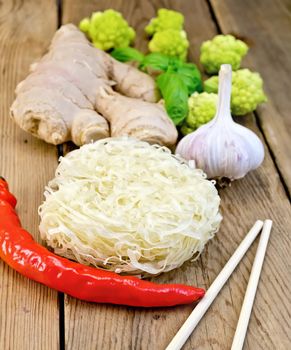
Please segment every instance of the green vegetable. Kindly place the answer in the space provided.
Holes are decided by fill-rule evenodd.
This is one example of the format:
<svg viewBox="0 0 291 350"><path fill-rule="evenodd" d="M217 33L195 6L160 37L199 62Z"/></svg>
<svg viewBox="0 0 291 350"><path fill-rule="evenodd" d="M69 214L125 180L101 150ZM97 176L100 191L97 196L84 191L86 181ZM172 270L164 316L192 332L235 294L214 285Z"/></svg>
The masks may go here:
<svg viewBox="0 0 291 350"><path fill-rule="evenodd" d="M139 68L143 70L150 68L159 71L165 72L169 69L172 71L177 72L186 85L188 89L188 93L189 95L196 91L200 92L203 90L201 76L200 72L195 64L191 63L186 63L175 57L171 57L160 53L151 53L147 55L143 55L140 51L132 48L119 48L112 51L111 54L114 58L122 62L135 61L139 63Z"/></svg>
<svg viewBox="0 0 291 350"><path fill-rule="evenodd" d="M83 32L87 34L89 32L90 24L90 20L87 16L87 18L82 19L79 24L79 29Z"/></svg>
<svg viewBox="0 0 291 350"><path fill-rule="evenodd" d="M186 33L183 29L184 17L181 13L163 8L158 10L158 16L155 18L153 18L145 29L146 33L153 37L149 43L149 50L152 52L157 52L162 53L168 56L177 57L185 61L187 55L187 51L189 46Z"/></svg>
<svg viewBox="0 0 291 350"><path fill-rule="evenodd" d="M185 136L193 132L193 129L192 128L187 126L187 124L183 124L180 129L180 132L183 133L181 134Z"/></svg>
<svg viewBox="0 0 291 350"><path fill-rule="evenodd" d="M181 132L185 135L194 131L202 125L208 122L215 116L218 99L218 94L204 92L200 94L196 92L190 96L188 100L188 104L189 110L187 117L184 122L181 128Z"/></svg>
<svg viewBox="0 0 291 350"><path fill-rule="evenodd" d="M85 17L79 24L80 30L87 34L87 35L92 41L94 46L98 48L106 51L113 48L128 47L135 37L135 32L133 28L129 26L125 19L123 18L121 13L111 9L109 9L103 12L96 12L92 14L90 19Z"/></svg>
<svg viewBox="0 0 291 350"><path fill-rule="evenodd" d="M167 71L168 68L172 61L172 58L168 56L161 53L151 53L147 55L146 55L143 60L140 66L141 69L146 70L146 68L151 68L156 70Z"/></svg>
<svg viewBox="0 0 291 350"><path fill-rule="evenodd" d="M188 93L189 95L196 91L198 92L202 92L203 90L201 76L200 72L195 64L189 63L184 63L182 64L176 68L176 72L179 74L186 85L188 89Z"/></svg>
<svg viewBox="0 0 291 350"><path fill-rule="evenodd" d="M151 36L158 32L170 29L172 29L180 31L183 29L184 20L184 16L180 13L175 11L162 8L158 10L158 16L155 18L151 19L150 23L146 26L145 30L147 34Z"/></svg>
<svg viewBox="0 0 291 350"><path fill-rule="evenodd" d="M159 52L169 56L176 57L180 58L181 60L185 60L187 55L187 51L189 46L189 41L187 40L187 36L185 31L181 31L172 29L169 29L164 31L156 32L149 43L148 47L151 52Z"/></svg>
<svg viewBox="0 0 291 350"><path fill-rule="evenodd" d="M157 84L165 101L165 106L168 114L174 123L175 125L179 125L186 118L188 111L188 89L186 85L179 74L176 72L167 71L167 72L160 74L157 78Z"/></svg>
<svg viewBox="0 0 291 350"><path fill-rule="evenodd" d="M176 57L172 57L159 53L151 53L145 56L136 49L128 48L119 48L121 49L116 49L111 53L113 57L123 62L130 61L135 61L139 62L139 68L145 70L149 68L159 71L160 73L157 79L157 84L165 101L166 109L170 117L176 125L180 124L186 118L188 111L188 96L195 91L202 92L202 84L201 75L195 64L189 63L185 63Z"/></svg>
<svg viewBox="0 0 291 350"><path fill-rule="evenodd" d="M233 73L232 80L231 105L231 110L232 114L237 115L242 115L246 114L255 110L259 104L267 100L263 90L263 81L259 73L252 72L248 69L241 69ZM218 78L219 77L215 76L210 78L204 82L204 91L218 93Z"/></svg>
<svg viewBox="0 0 291 350"><path fill-rule="evenodd" d="M159 53L151 53L147 55L143 55L139 50L129 47L124 48L119 48L112 50L111 54L114 58L122 62L135 61L139 63L139 68L143 70L150 67L156 70L166 71L170 65L172 65L173 58L163 54Z"/></svg>
<svg viewBox="0 0 291 350"><path fill-rule="evenodd" d="M205 41L202 45L200 51L201 51L200 60L201 63L204 67L206 72L210 74L218 73L219 69L222 64L231 64L234 71L240 68L241 60L246 54L248 50L248 46L242 41L237 39L231 35L217 35L211 40Z"/></svg>
<svg viewBox="0 0 291 350"><path fill-rule="evenodd" d="M122 62L135 61L141 63L142 63L145 58L145 57L139 50L129 47L126 47L122 48L118 48L114 49L111 53L111 56L117 60Z"/></svg>
<svg viewBox="0 0 291 350"><path fill-rule="evenodd" d="M195 91L201 92L203 88L202 87L202 83L201 76L200 72L195 64L191 63L186 63L177 58L158 53L152 53L145 56L142 62L140 68L145 69L149 67L153 69L160 70L165 72L169 69L172 71L177 72L186 85L187 86L189 95Z"/></svg>

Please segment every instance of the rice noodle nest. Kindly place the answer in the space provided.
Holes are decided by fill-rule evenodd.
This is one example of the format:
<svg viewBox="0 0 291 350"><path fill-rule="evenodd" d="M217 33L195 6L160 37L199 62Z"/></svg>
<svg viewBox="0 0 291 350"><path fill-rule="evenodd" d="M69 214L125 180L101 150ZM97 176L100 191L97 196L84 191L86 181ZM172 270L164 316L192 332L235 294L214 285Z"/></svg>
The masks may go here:
<svg viewBox="0 0 291 350"><path fill-rule="evenodd" d="M222 218L219 212L220 197L212 181L208 181L202 170L192 168L181 158L172 154L168 148L124 137L103 139L93 143L85 145L61 158L54 179L50 181L45 190L45 200L39 208L41 236L56 253L84 264L89 264L119 273L153 275L172 270L180 266L186 261L200 254L208 240L212 238L217 231Z"/></svg>

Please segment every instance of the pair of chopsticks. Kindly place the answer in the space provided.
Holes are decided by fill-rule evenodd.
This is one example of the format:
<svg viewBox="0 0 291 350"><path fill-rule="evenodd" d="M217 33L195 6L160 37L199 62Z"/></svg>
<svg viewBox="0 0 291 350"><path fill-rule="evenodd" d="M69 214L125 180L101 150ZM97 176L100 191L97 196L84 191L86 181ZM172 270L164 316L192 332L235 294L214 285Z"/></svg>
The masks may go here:
<svg viewBox="0 0 291 350"><path fill-rule="evenodd" d="M204 297L195 308L165 350L180 350L195 328L234 270L261 230L263 228L262 232L248 284L243 303L232 345L231 350L238 350L242 349L244 342L252 308L262 267L272 225L272 220L267 220L264 222L258 220L248 233L207 291Z"/></svg>

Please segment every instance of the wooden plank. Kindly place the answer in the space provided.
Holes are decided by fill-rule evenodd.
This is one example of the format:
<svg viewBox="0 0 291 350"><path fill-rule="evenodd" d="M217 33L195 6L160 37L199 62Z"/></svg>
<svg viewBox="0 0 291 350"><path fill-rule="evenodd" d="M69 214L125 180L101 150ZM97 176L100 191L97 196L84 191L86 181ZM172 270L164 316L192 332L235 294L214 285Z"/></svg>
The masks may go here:
<svg viewBox="0 0 291 350"><path fill-rule="evenodd" d="M268 152L265 147L266 157L262 166L242 180L234 182L231 187L220 191L222 202L222 211L224 218L222 228L216 239L211 242L202 257L202 263L210 281L214 279L248 230L249 226L258 218L262 219L271 218L275 222L263 269L244 349L265 349L287 349L291 341L290 332L290 313L291 301L289 296L291 276L290 265L291 260L288 252L290 248L290 236L288 230L291 224L290 218L285 217L290 215L290 205ZM219 349L230 348L252 265L256 251L257 243L255 243L235 272L220 295L212 306L210 312L203 321L211 334L208 340L212 347L206 344L202 349ZM244 125L252 129L261 137L259 130L255 126L255 119L251 115L244 119ZM192 347L199 345L195 340ZM196 335L200 332L197 330Z"/></svg>
<svg viewBox="0 0 291 350"><path fill-rule="evenodd" d="M192 307L180 307L178 312L170 309L166 311L160 309L156 311L105 305L94 305L78 301L66 296L65 303L65 333L66 349L81 349L85 348L104 349L137 349L141 348L159 349L169 341L173 331L173 326L181 324L189 313ZM144 34L144 28L150 18L155 16L157 8L162 6L175 8L188 14L186 26L187 31L200 30L209 35L215 30L215 26L210 20L207 24L203 19L203 15L209 16L207 7L200 0L194 3L184 0L179 2L169 1L105 1L85 1L81 2L65 0L63 4L63 23L71 22L77 24L84 17L90 15L93 11L104 10L108 8L113 8L122 12L131 25L137 32L137 38L143 38L139 41L136 40L136 47L146 52L147 44ZM167 275L166 280L171 279L186 283L196 284L196 278L187 278L187 274L183 275L174 274L173 277ZM195 55L202 39L201 36L190 35L191 53ZM195 273L195 268L191 268L189 275ZM167 317L167 329L163 325ZM204 280L199 280L202 285ZM201 274L197 273L198 278Z"/></svg>
<svg viewBox="0 0 291 350"><path fill-rule="evenodd" d="M287 229L291 226L291 208L269 153L266 149L266 158L262 167L250 174L244 179L236 182L230 187L221 191L224 220L219 233L207 246L200 259L194 263L187 263L181 268L153 279L159 282L179 282L208 287L217 275L234 250L256 219L270 218L274 220L274 228L270 242L246 342L246 349L286 349L291 340L289 331L291 302L290 297L290 237ZM193 309L193 306L148 310L105 305L93 305L66 296L65 303L65 333L66 349L73 349L164 349L173 336ZM90 15L92 11L103 10L110 7L121 11L133 27L137 28L137 38L144 38L143 29L149 19L155 15L157 8L164 7L176 9L184 13L186 20L186 28L191 43L190 58L197 63L200 43L216 34L216 29L205 1L131 1L85 1L81 4L75 1L65 0L63 10L63 21L77 23L82 17ZM211 308L187 343L184 349L226 349L230 348L256 248L256 243L251 249ZM242 120L259 134L253 116L248 116ZM143 39L135 44L143 50L147 47Z"/></svg>
<svg viewBox="0 0 291 350"><path fill-rule="evenodd" d="M10 188L17 197L19 201L17 208L24 227L27 228L39 241L37 207L41 203L44 186L53 175L56 165L56 148L38 140L22 131L9 117L9 108L13 100L15 86L28 72L29 65L44 53L56 28L56 10L55 1L42 0L37 2L33 1L6 1L1 3L0 10L0 45L1 49L0 68L0 92L1 96L0 131L0 163L1 175L5 177L10 184ZM0 349L57 349L59 345L58 301L56 292L24 278L0 261Z"/></svg>
<svg viewBox="0 0 291 350"><path fill-rule="evenodd" d="M269 101L265 104L258 108L257 112L263 132L273 152L274 157L290 193L291 193L291 144L290 140L291 122L290 109L291 111L291 100L289 94L290 89L291 45L291 27L290 4L290 0L261 0L257 1L245 0L234 1L228 0L210 0L212 5L219 25L223 33L233 33L238 36L243 38L250 46L250 50L243 62L243 65L261 73L264 80L264 85Z"/></svg>
<svg viewBox="0 0 291 350"><path fill-rule="evenodd" d="M211 21L208 8L203 0L192 2L184 0L180 1L170 0L160 0L156 1L152 0L129 0L125 1L119 0L93 0L95 1L87 0L80 2L72 0L63 0L63 12L62 23L71 23L78 24L81 19L96 11L103 11L110 8L121 11L123 15L136 32L135 46L143 52L147 52L147 46L148 42L144 30L150 19L156 16L156 12L160 7L171 8L184 12L186 14L185 25L185 29L188 34L188 38L190 42L189 55L191 58L195 57L196 62L199 66L198 58L200 45L204 39L213 36L216 30L215 22Z"/></svg>

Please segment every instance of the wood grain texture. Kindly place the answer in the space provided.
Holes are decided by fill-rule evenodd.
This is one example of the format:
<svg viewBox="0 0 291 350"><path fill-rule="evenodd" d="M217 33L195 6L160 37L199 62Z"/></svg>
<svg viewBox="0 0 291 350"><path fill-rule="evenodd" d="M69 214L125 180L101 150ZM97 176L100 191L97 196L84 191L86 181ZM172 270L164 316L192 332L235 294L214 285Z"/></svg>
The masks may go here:
<svg viewBox="0 0 291 350"><path fill-rule="evenodd" d="M37 207L41 203L44 185L53 174L56 164L56 148L46 144L23 132L9 117L9 108L13 100L16 84L27 75L29 65L43 54L56 28L56 9L54 1L5 1L0 3L0 46L1 50L0 65L0 165L0 172L8 181L11 189L19 201L17 208L24 227L27 228L39 241ZM0 350L57 349L59 341L58 308L57 293L36 283L32 282L16 273L0 260Z"/></svg>
<svg viewBox="0 0 291 350"><path fill-rule="evenodd" d="M290 312L291 308L290 291L291 274L289 253L290 247L291 208L267 148L266 158L262 167L221 192L224 221L218 234L207 246L200 259L194 263L189 263L177 270L154 279L159 282L177 282L197 285L207 288L212 282L256 219L274 219L274 227L270 241L245 345L246 350L274 349L285 350L291 344L290 327L291 321ZM150 310L104 305L92 305L66 296L65 303L65 340L67 349L164 349L194 307L192 306ZM190 59L197 63L200 43L216 34L216 29L206 1L140 1L136 0L118 1L78 1L65 0L63 6L63 23L73 22L77 24L82 17L87 16L94 11L114 8L122 12L131 25L137 29L137 37L143 39L135 43L138 48L145 50L146 44L143 29L150 18L154 16L158 8L163 7L176 9L184 13L186 20L185 26L191 43ZM256 249L255 243L203 319L185 346L185 349L229 349L234 333ZM262 137L255 123L254 116L239 119Z"/></svg>
<svg viewBox="0 0 291 350"><path fill-rule="evenodd" d="M272 150L274 157L290 193L291 193L291 119L290 115L291 105L290 92L291 42L291 4L289 0L258 0L260 1L242 0L235 1L229 0L210 0L219 25L223 33L233 33L238 36L243 38L250 46L250 50L243 62L243 65L260 72L264 80L264 87L269 100L268 103L258 108L257 112L263 132Z"/></svg>

